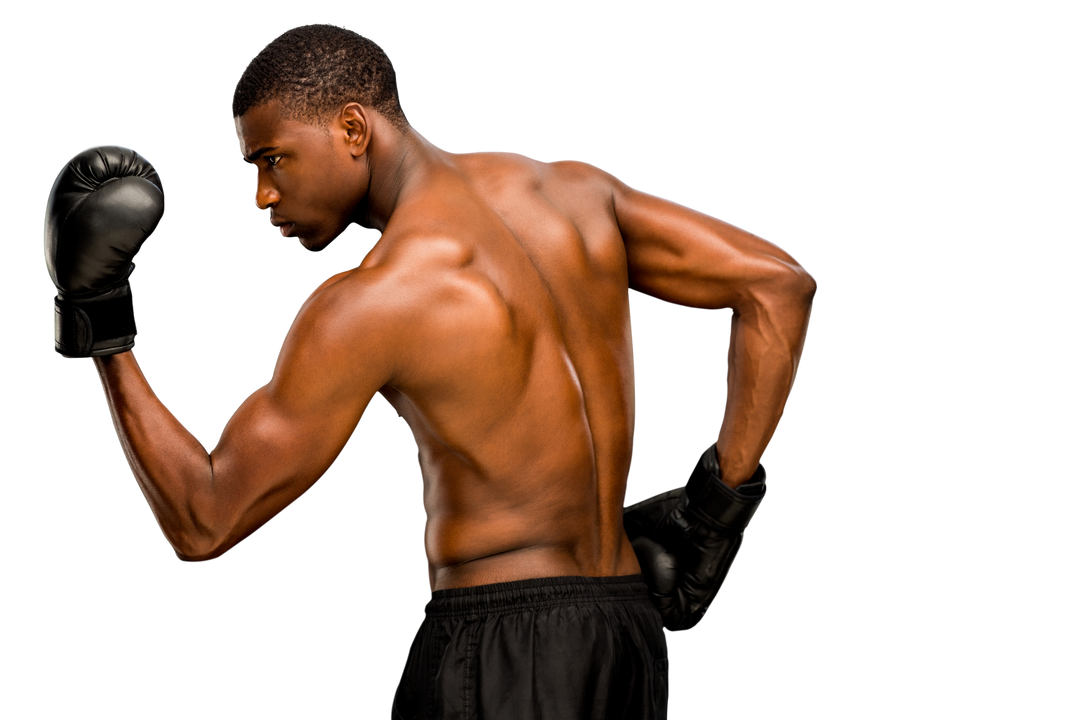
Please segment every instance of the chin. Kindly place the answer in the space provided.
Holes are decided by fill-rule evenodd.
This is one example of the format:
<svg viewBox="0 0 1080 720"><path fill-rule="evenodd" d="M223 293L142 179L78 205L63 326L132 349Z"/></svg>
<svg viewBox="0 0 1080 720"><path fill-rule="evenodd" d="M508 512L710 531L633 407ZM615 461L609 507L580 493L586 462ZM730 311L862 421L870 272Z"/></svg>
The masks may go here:
<svg viewBox="0 0 1080 720"><path fill-rule="evenodd" d="M323 238L308 236L300 236L298 239L304 248L312 252L319 252L329 245L336 237Z"/></svg>

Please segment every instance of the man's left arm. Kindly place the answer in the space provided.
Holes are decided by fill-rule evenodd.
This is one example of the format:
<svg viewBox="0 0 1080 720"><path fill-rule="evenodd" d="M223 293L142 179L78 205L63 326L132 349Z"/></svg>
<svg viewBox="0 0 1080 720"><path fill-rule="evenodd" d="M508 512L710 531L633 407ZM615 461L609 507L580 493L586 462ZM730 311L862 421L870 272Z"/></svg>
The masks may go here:
<svg viewBox="0 0 1080 720"><path fill-rule="evenodd" d="M95 358L117 433L132 470L163 531L181 559L204 560L219 556L251 533L311 487L340 453L374 393L389 379L393 352L392 333L376 297L363 290L362 280L331 280L306 302L287 336L271 381L248 398L228 422L216 447L208 453L154 394L131 352Z"/></svg>

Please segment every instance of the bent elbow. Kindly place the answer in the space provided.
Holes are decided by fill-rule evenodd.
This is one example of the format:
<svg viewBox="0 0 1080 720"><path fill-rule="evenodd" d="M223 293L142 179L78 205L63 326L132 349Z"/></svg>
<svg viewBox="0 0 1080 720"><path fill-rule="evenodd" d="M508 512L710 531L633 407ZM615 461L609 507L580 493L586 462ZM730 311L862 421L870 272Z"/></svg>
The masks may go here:
<svg viewBox="0 0 1080 720"><path fill-rule="evenodd" d="M228 547L218 548L212 548L208 550L202 551L183 549L174 546L174 551L178 559L184 562L202 562L219 557L227 551Z"/></svg>
<svg viewBox="0 0 1080 720"><path fill-rule="evenodd" d="M805 268L801 271L805 274L804 285L804 289L802 289L802 294L807 300L807 304L811 304L818 299L818 295L821 290L821 282L815 274Z"/></svg>
<svg viewBox="0 0 1080 720"><path fill-rule="evenodd" d="M170 538L170 542L178 559L185 562L200 562L213 559L225 553L231 546L221 542L216 542L209 538L187 539Z"/></svg>
<svg viewBox="0 0 1080 720"><path fill-rule="evenodd" d="M196 562L208 560L218 557L223 554L235 544L229 533L218 531L203 524L193 523L192 526L181 531L167 532L166 536L179 559L186 562Z"/></svg>
<svg viewBox="0 0 1080 720"><path fill-rule="evenodd" d="M817 284L815 279L804 269L800 266L796 265L795 269L797 277L794 281L796 288L796 294L809 309L817 290Z"/></svg>

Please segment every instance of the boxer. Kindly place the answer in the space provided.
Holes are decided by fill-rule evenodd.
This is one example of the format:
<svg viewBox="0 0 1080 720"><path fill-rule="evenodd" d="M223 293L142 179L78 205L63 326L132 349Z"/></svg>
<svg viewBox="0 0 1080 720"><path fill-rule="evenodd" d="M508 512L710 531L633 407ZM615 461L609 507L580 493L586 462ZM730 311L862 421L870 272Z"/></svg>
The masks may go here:
<svg viewBox="0 0 1080 720"><path fill-rule="evenodd" d="M399 104L393 67L378 45L345 29L311 25L282 34L251 62L235 89L233 115L243 157L257 172L256 202L282 234L320 251L353 222L382 232L360 265L327 279L303 305L284 343L272 379L242 404L208 453L155 396L131 352L136 332L129 282L133 257L164 211L162 183L145 158L121 148L99 148L75 157L54 184L46 226L47 265L59 292L55 303L58 352L94 358L125 455L167 539L183 560L206 560L225 553L311 487L333 462L377 392L408 422L418 444L427 521L425 542L433 597L414 643L393 704L394 718L665 718L667 650L662 629L688 628L699 621L725 575L765 487L759 460L782 414L803 345L816 283L794 259L772 244L716 219L632 189L598 168L575 162L542 163L510 154L452 154L433 146L409 124ZM732 309L727 402L717 441L707 448L685 486L623 511L633 437L634 393L628 290L687 306Z"/></svg>

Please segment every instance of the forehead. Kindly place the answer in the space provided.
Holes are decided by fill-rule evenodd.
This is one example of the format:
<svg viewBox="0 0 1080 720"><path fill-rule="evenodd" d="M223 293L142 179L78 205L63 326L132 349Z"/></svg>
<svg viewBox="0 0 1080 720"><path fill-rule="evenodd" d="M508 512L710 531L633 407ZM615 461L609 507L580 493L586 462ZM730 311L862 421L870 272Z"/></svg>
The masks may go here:
<svg viewBox="0 0 1080 720"><path fill-rule="evenodd" d="M272 147L282 133L283 127L280 109L280 104L278 100L273 100L268 103L248 110L238 118L232 118L232 133L237 139L237 150L243 158L260 148Z"/></svg>
<svg viewBox="0 0 1080 720"><path fill-rule="evenodd" d="M307 153L326 145L330 135L327 127L281 118L280 100L274 100L269 103L247 111L241 117L232 119L232 131L237 139L237 150L242 158L250 158L252 153L269 148L301 149Z"/></svg>

